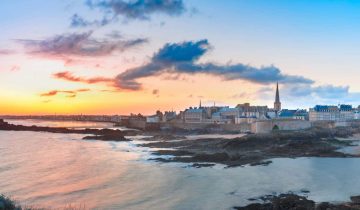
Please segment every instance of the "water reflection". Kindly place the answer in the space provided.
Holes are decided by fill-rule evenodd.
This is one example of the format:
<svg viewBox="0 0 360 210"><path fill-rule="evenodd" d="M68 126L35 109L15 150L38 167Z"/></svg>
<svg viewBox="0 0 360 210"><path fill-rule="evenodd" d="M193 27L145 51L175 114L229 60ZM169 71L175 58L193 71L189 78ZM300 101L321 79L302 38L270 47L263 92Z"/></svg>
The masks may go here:
<svg viewBox="0 0 360 210"><path fill-rule="evenodd" d="M360 172L360 159L322 158L274 159L270 166L244 167L225 169L220 165L210 168L203 168L199 169L187 167L183 164L171 163L158 163L146 160L150 157L148 148L136 147L136 142L117 142L81 141L82 135L74 134L64 134L0 131L0 186L1 192L13 196L24 204L46 207L56 207L60 208L70 204L77 206L84 204L86 208L109 209L228 209L235 205L244 205L249 203L248 198L256 197L260 195L292 191L309 190L309 197L318 201L341 201L348 200L349 196L360 194L360 180L357 176Z"/></svg>
<svg viewBox="0 0 360 210"><path fill-rule="evenodd" d="M41 126L56 127L77 128L113 128L114 124L113 123L101 122L79 121L71 121L51 120L46 120L30 119L24 120L10 119L6 119L6 121L12 124L18 125L33 126L31 125Z"/></svg>

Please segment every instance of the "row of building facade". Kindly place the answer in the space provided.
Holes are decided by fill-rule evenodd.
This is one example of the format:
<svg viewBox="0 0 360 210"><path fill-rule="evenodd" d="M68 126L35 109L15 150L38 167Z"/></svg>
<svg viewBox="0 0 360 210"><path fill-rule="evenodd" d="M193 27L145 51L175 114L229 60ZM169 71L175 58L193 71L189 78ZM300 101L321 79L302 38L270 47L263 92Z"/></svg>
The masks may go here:
<svg viewBox="0 0 360 210"><path fill-rule="evenodd" d="M352 107L352 105L317 105L308 111L305 109L286 109L276 110L273 108L269 108L266 106L252 106L248 103L240 104L233 108L225 107L206 107L190 108L184 111L182 119L183 119L185 123L231 123L238 124L245 123L250 123L257 120L286 119L317 121L343 121L360 120L360 107Z"/></svg>
<svg viewBox="0 0 360 210"><path fill-rule="evenodd" d="M317 105L308 111L305 109L282 109L280 99L279 88L277 83L276 88L275 99L273 108L269 108L268 106L253 106L248 103L240 104L232 108L228 106L203 106L201 104L201 100L198 107L191 107L182 111L178 114L175 112L165 112L164 114L158 111L155 115L149 116L147 117L146 121L150 123L153 122L165 122L173 120L177 120L186 123L201 123L224 124L233 124L252 123L256 121L272 120L277 119L297 120L314 121L347 121L360 119L360 106L355 108L350 105L339 105L335 106L331 105Z"/></svg>

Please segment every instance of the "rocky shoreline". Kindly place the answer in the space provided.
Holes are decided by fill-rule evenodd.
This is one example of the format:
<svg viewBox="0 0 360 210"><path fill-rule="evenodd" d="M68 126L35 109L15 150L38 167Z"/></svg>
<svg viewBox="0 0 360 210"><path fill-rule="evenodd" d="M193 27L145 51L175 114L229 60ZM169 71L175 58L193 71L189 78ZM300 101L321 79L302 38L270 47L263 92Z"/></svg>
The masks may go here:
<svg viewBox="0 0 360 210"><path fill-rule="evenodd" d="M350 202L348 202L337 204L326 202L317 203L312 200L309 200L307 197L294 194L281 194L277 196L267 195L269 196L263 196L261 200L264 202L260 203L255 203L242 207L233 207L233 209L240 210L360 210L360 196L352 196Z"/></svg>
<svg viewBox="0 0 360 210"><path fill-rule="evenodd" d="M0 130L11 131L22 131L45 132L55 133L76 134L88 134L91 136L86 136L82 138L85 140L91 140L114 141L129 141L131 140L124 137L126 136L133 136L137 134L138 134L138 132L134 130L122 131L118 130L104 129L72 129L60 127L59 128L53 127L32 126L27 126L10 124L1 119L0 120Z"/></svg>
<svg viewBox="0 0 360 210"><path fill-rule="evenodd" d="M160 156L152 160L163 162L178 162L204 164L204 166L212 166L211 164L219 163L231 167L249 165L253 166L258 165L267 165L271 163L270 159L277 158L319 157L339 157L343 158L350 157L359 157L358 155L354 155L342 153L338 149L348 146L353 146L351 141L341 141L336 138L340 137L345 138L353 135L358 130L344 128L326 129L313 128L305 131L279 132L275 132L270 134L251 134L243 137L231 139L203 139L191 140L178 136L161 136L149 138L149 143L145 143L140 146L162 149L152 153ZM161 155L169 155L174 156L171 158L162 158Z"/></svg>
<svg viewBox="0 0 360 210"><path fill-rule="evenodd" d="M147 135L152 135L152 137L141 139L147 142L138 146L154 148L154 154L159 156L153 160L161 162L173 162L192 163L194 167L208 167L217 164L223 164L228 167L232 167L248 165L253 166L270 164L273 158L323 157L359 157L359 155L346 154L339 151L342 147L352 146L352 141L342 141L337 138L348 138L360 132L360 128L344 127L329 129L315 127L307 130L286 132L284 131L279 131L268 134L250 134L240 137L231 139L219 138L211 138L189 139L185 136L189 134L178 132L175 134L168 131L159 131L150 133L145 131L131 130L124 131L107 129L77 129L14 125L0 119L0 130L25 131L60 133L89 134L82 139L87 140L116 141L132 141L124 136ZM172 156L171 158L164 158L163 155Z"/></svg>

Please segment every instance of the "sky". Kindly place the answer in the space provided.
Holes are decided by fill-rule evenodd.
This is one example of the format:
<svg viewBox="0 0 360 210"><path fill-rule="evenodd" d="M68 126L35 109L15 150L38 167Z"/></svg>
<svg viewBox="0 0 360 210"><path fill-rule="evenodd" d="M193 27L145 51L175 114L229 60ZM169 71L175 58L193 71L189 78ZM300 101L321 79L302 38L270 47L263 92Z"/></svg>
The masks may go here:
<svg viewBox="0 0 360 210"><path fill-rule="evenodd" d="M299 1L285 0L146 0L1 0L0 6L0 114L121 114L138 113L151 114L157 111L182 110L191 106L198 106L200 99L205 106L214 104L232 106L247 102L252 104L273 106L276 83L279 82L281 103L283 108L308 108L318 104L351 104L357 107L360 103L360 85L358 81L360 45L360 1L332 0L303 0Z"/></svg>

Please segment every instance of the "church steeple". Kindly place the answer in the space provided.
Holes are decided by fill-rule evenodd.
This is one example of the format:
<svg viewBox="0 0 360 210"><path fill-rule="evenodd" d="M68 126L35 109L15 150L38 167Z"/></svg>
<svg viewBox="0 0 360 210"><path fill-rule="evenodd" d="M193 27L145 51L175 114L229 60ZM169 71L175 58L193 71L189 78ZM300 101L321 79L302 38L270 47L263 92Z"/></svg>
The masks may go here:
<svg viewBox="0 0 360 210"><path fill-rule="evenodd" d="M280 103L279 91L278 87L278 83L277 81L276 92L275 103Z"/></svg>
<svg viewBox="0 0 360 210"><path fill-rule="evenodd" d="M277 113L278 112L281 110L281 104L280 100L279 91L278 83L277 81L276 88L276 92L274 105L274 109Z"/></svg>

